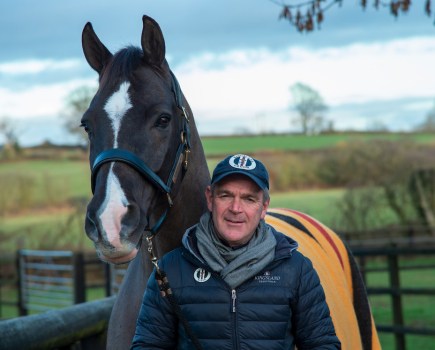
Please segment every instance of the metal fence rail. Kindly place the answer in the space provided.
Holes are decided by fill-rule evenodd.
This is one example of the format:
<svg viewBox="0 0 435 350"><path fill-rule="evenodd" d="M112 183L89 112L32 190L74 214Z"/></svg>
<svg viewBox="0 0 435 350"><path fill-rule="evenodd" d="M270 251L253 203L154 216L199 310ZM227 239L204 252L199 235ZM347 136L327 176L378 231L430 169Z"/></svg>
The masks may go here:
<svg viewBox="0 0 435 350"><path fill-rule="evenodd" d="M19 315L26 315L32 311L47 311L80 303L85 301L85 283L84 278L83 255L80 253L74 253L69 251L19 250L17 256L19 276Z"/></svg>
<svg viewBox="0 0 435 350"><path fill-rule="evenodd" d="M97 290L103 288L103 297L117 294L129 264L115 265L104 263L92 253L79 253L70 251L20 250L15 255L3 256L0 265L0 319L4 317L3 307L11 307L17 310L17 315L22 316L60 308L87 301L86 297L87 292L93 289ZM4 295L4 291L16 290L18 292L13 296Z"/></svg>

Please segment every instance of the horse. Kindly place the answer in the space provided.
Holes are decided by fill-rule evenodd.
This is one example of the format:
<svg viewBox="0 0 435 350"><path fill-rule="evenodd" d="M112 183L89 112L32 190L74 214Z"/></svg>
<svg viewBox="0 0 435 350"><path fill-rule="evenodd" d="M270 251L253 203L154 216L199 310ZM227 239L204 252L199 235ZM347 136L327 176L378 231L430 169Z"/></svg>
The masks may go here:
<svg viewBox="0 0 435 350"><path fill-rule="evenodd" d="M131 343L146 283L158 257L180 245L184 231L195 224L207 209L204 192L211 179L202 145L191 109L165 58L165 41L161 28L155 20L144 15L140 47L128 46L112 54L100 40L89 21L82 31L82 44L84 55L91 68L99 74L99 87L81 121L82 126L88 134L92 197L87 207L85 222L86 235L93 241L100 260L115 264L130 263L117 296L109 321L107 349L128 349ZM331 230L306 214L288 209L270 209L266 217L267 222L299 242L301 252L310 258L320 278L335 327L343 349L380 349L379 341L363 282L352 254L340 238Z"/></svg>

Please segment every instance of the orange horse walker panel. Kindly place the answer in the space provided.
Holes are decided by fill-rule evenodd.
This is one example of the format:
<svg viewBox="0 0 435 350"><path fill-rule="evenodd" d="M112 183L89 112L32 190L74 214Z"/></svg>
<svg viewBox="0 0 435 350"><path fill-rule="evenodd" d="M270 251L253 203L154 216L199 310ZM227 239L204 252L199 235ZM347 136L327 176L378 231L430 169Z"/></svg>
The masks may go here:
<svg viewBox="0 0 435 350"><path fill-rule="evenodd" d="M335 327L337 335L342 343L342 349L356 350L362 348L361 336L353 302L353 297L352 274L350 266L348 253L342 241L335 233L307 215L296 211L285 209L270 209L269 212L287 216L292 218L298 221L306 227L313 237L293 226L279 219L269 215L266 216L266 221L276 229L292 238L298 242L299 246L298 250L304 255L310 259L319 276L320 280L325 292L326 300L330 309L331 317ZM374 323L372 318L372 349L381 349Z"/></svg>

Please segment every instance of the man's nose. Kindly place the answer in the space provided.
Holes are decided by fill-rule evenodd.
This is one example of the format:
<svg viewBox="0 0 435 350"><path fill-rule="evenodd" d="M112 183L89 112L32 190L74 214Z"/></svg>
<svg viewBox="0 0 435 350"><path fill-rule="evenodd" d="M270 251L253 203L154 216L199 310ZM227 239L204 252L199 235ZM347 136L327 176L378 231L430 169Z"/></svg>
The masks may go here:
<svg viewBox="0 0 435 350"><path fill-rule="evenodd" d="M241 199L236 197L235 197L231 203L230 208L231 211L236 213L241 212Z"/></svg>

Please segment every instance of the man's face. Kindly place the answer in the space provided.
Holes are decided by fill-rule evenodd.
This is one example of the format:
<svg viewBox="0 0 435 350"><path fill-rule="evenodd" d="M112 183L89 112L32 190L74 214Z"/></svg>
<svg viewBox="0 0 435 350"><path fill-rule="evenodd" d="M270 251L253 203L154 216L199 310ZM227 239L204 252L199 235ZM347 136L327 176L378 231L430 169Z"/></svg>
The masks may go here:
<svg viewBox="0 0 435 350"><path fill-rule="evenodd" d="M213 223L218 235L232 247L242 245L248 242L253 235L259 223L260 219L264 219L270 201L263 202L263 191L251 180L246 175L228 175L215 186L213 194L209 185L206 190L206 195L208 208L212 214Z"/></svg>

